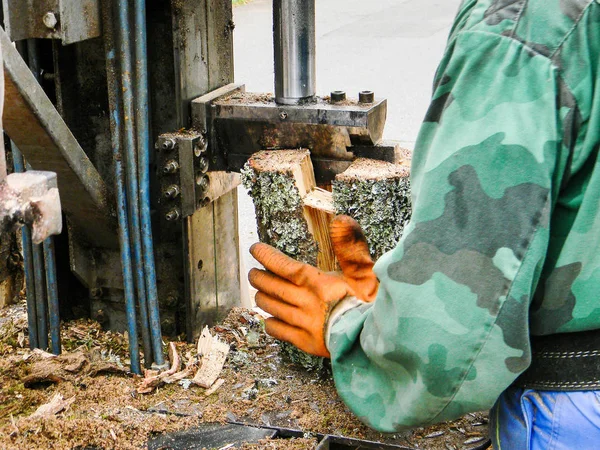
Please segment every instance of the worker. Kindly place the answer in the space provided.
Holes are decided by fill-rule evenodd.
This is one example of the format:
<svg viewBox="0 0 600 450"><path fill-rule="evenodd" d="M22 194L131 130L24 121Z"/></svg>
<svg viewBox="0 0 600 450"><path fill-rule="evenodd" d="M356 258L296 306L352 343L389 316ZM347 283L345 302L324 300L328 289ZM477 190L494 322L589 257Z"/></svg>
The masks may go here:
<svg viewBox="0 0 600 450"><path fill-rule="evenodd" d="M313 354L331 358L334 380L340 396L357 416L377 430L392 432L456 418L466 413L491 408L490 432L495 449L600 449L600 230L600 0L463 0L435 79L433 98L414 149L411 177L413 217L396 248L382 256L374 268L358 225L347 217L336 218L331 227L332 239L343 274L330 274L292 260L265 244L256 244L250 251L266 270L253 269L248 277L257 290L256 304L274 317L266 320L266 332Z"/></svg>

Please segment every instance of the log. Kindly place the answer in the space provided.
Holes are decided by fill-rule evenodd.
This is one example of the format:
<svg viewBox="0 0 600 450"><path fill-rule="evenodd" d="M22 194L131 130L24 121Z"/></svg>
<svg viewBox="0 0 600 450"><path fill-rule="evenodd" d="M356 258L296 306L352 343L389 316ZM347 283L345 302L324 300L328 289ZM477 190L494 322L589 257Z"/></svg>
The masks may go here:
<svg viewBox="0 0 600 450"><path fill-rule="evenodd" d="M327 192L317 188L309 150L304 149L294 150L260 151L250 158L242 171L242 181L254 202L257 220L258 233L260 241L271 245L297 260L320 268L325 271L335 270L335 261L328 232L328 228L334 212ZM322 208L319 204L329 202L329 207Z"/></svg>
<svg viewBox="0 0 600 450"><path fill-rule="evenodd" d="M336 176L333 185L333 202L336 213L349 215L359 222L366 236L372 257L376 260L384 253L395 247L411 217L410 176L410 155L406 150L403 159L397 164L362 158L355 160L347 170Z"/></svg>

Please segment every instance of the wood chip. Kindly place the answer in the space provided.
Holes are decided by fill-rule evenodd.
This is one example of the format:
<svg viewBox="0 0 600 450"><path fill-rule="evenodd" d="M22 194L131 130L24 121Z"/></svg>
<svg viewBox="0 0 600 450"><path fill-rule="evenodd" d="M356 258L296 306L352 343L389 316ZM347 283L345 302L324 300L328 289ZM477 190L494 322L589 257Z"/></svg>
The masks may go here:
<svg viewBox="0 0 600 450"><path fill-rule="evenodd" d="M213 338L207 326L205 326L198 340L197 347L197 351L199 356L203 356L207 354L212 346Z"/></svg>
<svg viewBox="0 0 600 450"><path fill-rule="evenodd" d="M25 335L22 331L18 333L18 336L17 341L20 347L23 348L25 343Z"/></svg>
<svg viewBox="0 0 600 450"><path fill-rule="evenodd" d="M145 373L145 377L137 389L137 393L142 394L147 394L153 392L158 387L164 383L171 383L179 380L191 375L191 372L181 371L181 359L178 353L174 342L170 342L169 347L169 357L171 364L170 369L161 373L156 371L146 370ZM174 376L179 373L180 379Z"/></svg>
<svg viewBox="0 0 600 450"><path fill-rule="evenodd" d="M62 411L67 409L75 400L75 396L72 397L66 400L63 398L62 394L56 393L52 399L47 403L41 406L30 416L31 418L42 417L50 417L55 415Z"/></svg>
<svg viewBox="0 0 600 450"><path fill-rule="evenodd" d="M45 359L55 358L57 356L53 354L37 348L33 350L33 354L42 358Z"/></svg>
<svg viewBox="0 0 600 450"><path fill-rule="evenodd" d="M223 379L219 379L205 392L205 396L207 397L211 395L217 391L224 383L226 381Z"/></svg>
<svg viewBox="0 0 600 450"><path fill-rule="evenodd" d="M464 445L468 445L472 444L477 443L485 439L485 437L481 436L477 437L474 437L467 440L463 442Z"/></svg>
<svg viewBox="0 0 600 450"><path fill-rule="evenodd" d="M198 351L202 356L201 365L193 380L194 383L201 387L210 388L220 375L224 364L230 349L228 344L219 340L217 336L213 337L206 326L199 339L198 346Z"/></svg>
<svg viewBox="0 0 600 450"><path fill-rule="evenodd" d="M435 431L437 432L433 432L425 436L425 438L434 438L439 437L445 434L445 432L443 431Z"/></svg>

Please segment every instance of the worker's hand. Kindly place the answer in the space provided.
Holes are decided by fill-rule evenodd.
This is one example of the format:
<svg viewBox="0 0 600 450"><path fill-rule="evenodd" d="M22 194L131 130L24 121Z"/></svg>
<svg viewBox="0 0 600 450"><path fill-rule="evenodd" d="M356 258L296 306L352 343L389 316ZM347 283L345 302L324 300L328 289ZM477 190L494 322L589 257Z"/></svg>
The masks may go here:
<svg viewBox="0 0 600 450"><path fill-rule="evenodd" d="M249 281L258 291L256 298L256 305L273 316L265 321L266 333L278 339L289 342L307 353L324 357L330 356L325 344L324 334L328 317L333 307L341 300L348 296L356 296L356 294L347 282L335 274L328 274L312 266L298 262L270 246L260 243L252 245L250 252L267 270L252 269L249 274Z"/></svg>
<svg viewBox="0 0 600 450"><path fill-rule="evenodd" d="M371 302L375 300L379 286L379 282L373 271L374 262L371 258L367 242L363 232L359 224L349 216L342 215L334 218L330 226L330 235L334 253L338 261L342 272L338 275L349 284L359 299L367 302Z"/></svg>

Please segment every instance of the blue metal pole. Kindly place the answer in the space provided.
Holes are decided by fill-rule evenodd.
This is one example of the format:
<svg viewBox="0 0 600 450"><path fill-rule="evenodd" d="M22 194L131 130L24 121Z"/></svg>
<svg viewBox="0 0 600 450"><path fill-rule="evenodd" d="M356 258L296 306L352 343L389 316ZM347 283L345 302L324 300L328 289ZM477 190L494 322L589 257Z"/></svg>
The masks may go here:
<svg viewBox="0 0 600 450"><path fill-rule="evenodd" d="M131 257L130 238L128 225L126 193L124 177L123 164L121 160L120 137L120 111L117 109L111 113L111 121L115 122L114 130L112 138L112 142L115 167L118 224L124 285L124 290L128 328L128 334L130 353L130 365L131 371L135 374L141 375L139 348L135 299L133 270Z"/></svg>
<svg viewBox="0 0 600 450"><path fill-rule="evenodd" d="M38 340L39 348L46 351L48 348L48 334L47 311L45 285L45 276L43 256L43 250L41 244L33 244L33 259L35 286L36 307L37 317Z"/></svg>
<svg viewBox="0 0 600 450"><path fill-rule="evenodd" d="M46 269L46 282L50 329L51 343L51 349L53 354L58 355L61 353L60 322L58 291L56 272L54 240L50 237L43 241L44 260Z"/></svg>
<svg viewBox="0 0 600 450"><path fill-rule="evenodd" d="M136 374L141 374L136 312L135 291L133 277L128 219L127 214L128 210L123 168L121 138L121 120L122 116L121 101L121 95L117 78L117 68L115 44L115 35L112 2L106 2L102 3L103 11L103 17L105 25L105 46L107 70L107 79L109 100L111 107L110 121L112 153L114 163L117 206L118 228L124 287L124 291L130 354L130 363L131 371Z"/></svg>
<svg viewBox="0 0 600 450"><path fill-rule="evenodd" d="M133 248L134 273L138 296L143 346L146 366L149 367L152 363L152 348L149 329L149 323L144 269L140 220L140 210L138 192L138 179L135 149L133 93L132 76L132 51L130 32L128 0L117 0L117 11L119 38L118 43L120 58L121 88L123 103L124 120L123 124L124 132L125 161L127 176L126 182L127 188L129 212L129 222Z"/></svg>
<svg viewBox="0 0 600 450"><path fill-rule="evenodd" d="M54 252L53 237L49 237L43 245L33 245L33 266L35 277L36 310L37 314L38 344L41 349L48 349L48 307L52 308L53 302L56 302L56 319L59 327L58 300L56 274L56 270L54 260ZM27 44L28 64L35 78L39 82L41 77L40 60L36 39L28 39ZM54 351L54 341L57 340L53 338L53 352L57 354L60 353L60 343L59 328L56 331L58 335L58 350ZM49 260L49 255L46 255L47 249L51 249L52 267L43 264ZM51 310L50 324L52 329L53 318ZM54 298L50 297L54 294Z"/></svg>
<svg viewBox="0 0 600 450"><path fill-rule="evenodd" d="M22 235L22 241L24 264L24 272L26 287L27 317L28 323L29 345L31 349L38 348L37 310L36 305L35 285L33 262L31 229L27 226L21 227ZM23 157L20 151L15 144L11 142L12 153L15 172L20 173L25 172L25 165Z"/></svg>
<svg viewBox="0 0 600 450"><path fill-rule="evenodd" d="M164 358L162 348L162 337L156 278L150 206L150 181L149 177L150 139L150 128L148 90L148 67L146 19L146 0L134 0L135 16L135 22L136 98L136 123L138 155L139 192L141 211L141 229L143 249L143 255L151 337L155 363L161 367L164 363Z"/></svg>

